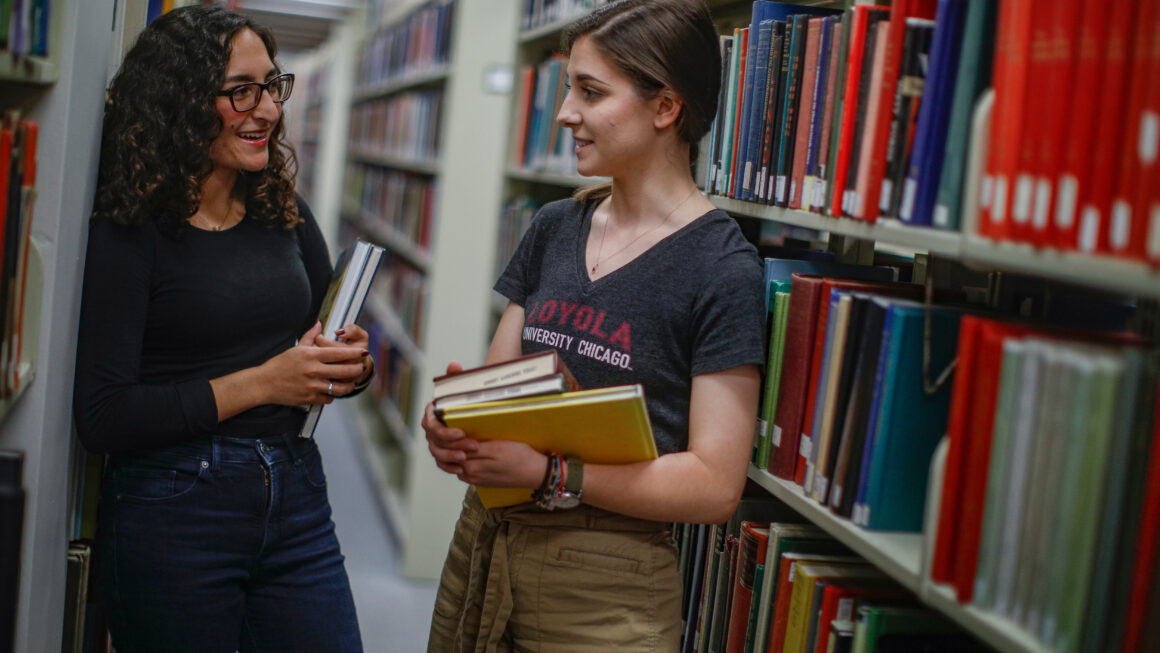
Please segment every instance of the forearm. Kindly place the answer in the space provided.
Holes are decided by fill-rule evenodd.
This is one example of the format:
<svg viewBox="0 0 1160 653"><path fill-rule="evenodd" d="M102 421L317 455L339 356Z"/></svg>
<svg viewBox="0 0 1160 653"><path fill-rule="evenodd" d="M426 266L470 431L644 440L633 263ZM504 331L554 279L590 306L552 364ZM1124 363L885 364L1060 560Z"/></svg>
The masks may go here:
<svg viewBox="0 0 1160 653"><path fill-rule="evenodd" d="M644 519L696 523L714 523L726 521L734 511L744 488L745 476L744 465L735 465L736 469L726 472L716 470L692 452L686 451L663 456L652 461L622 465L584 465L583 502L610 511Z"/></svg>
<svg viewBox="0 0 1160 653"><path fill-rule="evenodd" d="M243 369L211 380L210 384L216 405L218 421L223 421L252 408L273 402L268 395L269 383L260 366Z"/></svg>

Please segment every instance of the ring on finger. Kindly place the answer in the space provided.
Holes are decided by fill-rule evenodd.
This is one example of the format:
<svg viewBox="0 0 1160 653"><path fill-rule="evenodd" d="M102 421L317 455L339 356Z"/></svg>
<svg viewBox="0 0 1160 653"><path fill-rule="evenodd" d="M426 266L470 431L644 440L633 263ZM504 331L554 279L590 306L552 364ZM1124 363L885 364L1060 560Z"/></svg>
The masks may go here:
<svg viewBox="0 0 1160 653"><path fill-rule="evenodd" d="M329 396L333 397L334 395L333 391L334 387L334 384L332 380L329 384L326 392Z"/></svg>

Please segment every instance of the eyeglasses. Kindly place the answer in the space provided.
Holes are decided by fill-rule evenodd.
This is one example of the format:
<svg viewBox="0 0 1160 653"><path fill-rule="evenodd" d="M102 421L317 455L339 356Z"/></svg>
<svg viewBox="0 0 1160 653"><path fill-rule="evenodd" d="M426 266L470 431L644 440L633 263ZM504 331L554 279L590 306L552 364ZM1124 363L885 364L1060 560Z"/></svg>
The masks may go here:
<svg viewBox="0 0 1160 653"><path fill-rule="evenodd" d="M268 92L274 102L280 104L289 99L293 88L295 76L291 73L283 73L264 83L248 82L218 92L217 96L228 96L234 110L238 112L247 112L256 108L261 100L263 90Z"/></svg>

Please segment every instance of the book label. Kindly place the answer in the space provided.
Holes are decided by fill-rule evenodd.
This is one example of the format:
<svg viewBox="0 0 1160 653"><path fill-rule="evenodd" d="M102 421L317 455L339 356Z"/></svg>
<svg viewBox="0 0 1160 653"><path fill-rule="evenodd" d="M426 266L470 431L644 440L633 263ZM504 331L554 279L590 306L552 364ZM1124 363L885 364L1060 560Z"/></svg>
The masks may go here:
<svg viewBox="0 0 1160 653"><path fill-rule="evenodd" d="M880 193L880 201L879 210L884 212L889 211L890 205L890 199L893 193L893 180L887 178L883 178Z"/></svg>
<svg viewBox="0 0 1160 653"><path fill-rule="evenodd" d="M812 450L812 445L810 437L808 434L802 433L799 443L799 455L805 458L809 457Z"/></svg>
<svg viewBox="0 0 1160 653"><path fill-rule="evenodd" d="M992 208L993 192L993 177L990 175L984 175L980 185L980 209L988 209ZM997 222L998 220L992 214L992 221Z"/></svg>
<svg viewBox="0 0 1160 653"><path fill-rule="evenodd" d="M852 613L854 602L854 598L844 598L839 600L836 620L841 621L852 621L853 614Z"/></svg>
<svg viewBox="0 0 1160 653"><path fill-rule="evenodd" d="M1140 130L1139 153L1140 160L1146 165L1150 165L1156 161L1160 147L1160 115L1152 111L1144 111L1141 118Z"/></svg>
<svg viewBox="0 0 1160 653"><path fill-rule="evenodd" d="M904 220L908 221L912 218L913 209L916 197L917 185L915 178L907 178L904 183L902 199L899 212L899 217Z"/></svg>
<svg viewBox="0 0 1160 653"><path fill-rule="evenodd" d="M788 575L787 579L789 583L793 583L795 576L797 562L791 562L790 567L789 565Z"/></svg>
<svg viewBox="0 0 1160 653"><path fill-rule="evenodd" d="M1131 207L1129 204L1121 199L1116 199L1113 204L1111 215L1110 243L1114 249L1119 250L1123 249L1127 246L1130 235Z"/></svg>
<svg viewBox="0 0 1160 653"><path fill-rule="evenodd" d="M1063 175L1060 180L1058 190L1056 218L1056 223L1062 230L1070 229L1075 219L1076 206L1078 195L1078 179L1073 175Z"/></svg>
<svg viewBox="0 0 1160 653"><path fill-rule="evenodd" d="M776 183L776 197L779 202L785 201L785 195L786 177L783 175L778 175Z"/></svg>
<svg viewBox="0 0 1160 653"><path fill-rule="evenodd" d="M1160 204L1154 204L1151 209L1150 224L1150 235L1148 243L1148 251L1151 258L1155 259L1160 258Z"/></svg>
<svg viewBox="0 0 1160 653"><path fill-rule="evenodd" d="M793 197L796 196L797 190L797 181L792 179L790 186L789 197Z"/></svg>
<svg viewBox="0 0 1160 653"><path fill-rule="evenodd" d="M756 424L754 444L755 449L759 448L761 442L766 432L767 423L764 419L758 418Z"/></svg>
<svg viewBox="0 0 1160 653"><path fill-rule="evenodd" d="M992 214L993 218L996 223L1003 223L1006 219L1008 183L1006 176L1001 175L995 179L992 209Z"/></svg>
<svg viewBox="0 0 1160 653"><path fill-rule="evenodd" d="M827 495L827 489L828 481L824 475L821 472L815 471L814 493L818 496L819 500L823 500Z"/></svg>
<svg viewBox="0 0 1160 653"><path fill-rule="evenodd" d="M836 483L833 487L831 492L830 503L831 506L836 507L840 506L842 498L842 494L843 488L841 484Z"/></svg>
<svg viewBox="0 0 1160 653"><path fill-rule="evenodd" d="M943 228L949 227L949 209L946 205L940 204L936 204L933 210L932 221L935 226Z"/></svg>
<svg viewBox="0 0 1160 653"><path fill-rule="evenodd" d="M1015 191L1015 205L1012 217L1014 222L1021 225L1027 223L1030 217L1034 184L1031 176L1024 174L1017 176Z"/></svg>
<svg viewBox="0 0 1160 653"><path fill-rule="evenodd" d="M772 432L772 444L776 447L780 447L781 443L782 427L775 425Z"/></svg>
<svg viewBox="0 0 1160 653"><path fill-rule="evenodd" d="M743 180L742 181L742 191L748 191L750 187L750 181L752 173L752 162L746 162L745 164Z"/></svg>
<svg viewBox="0 0 1160 653"><path fill-rule="evenodd" d="M1100 218L1100 213L1098 209L1092 206L1085 206L1081 214L1078 246L1079 250L1085 252L1089 253L1095 250L1097 242Z"/></svg>

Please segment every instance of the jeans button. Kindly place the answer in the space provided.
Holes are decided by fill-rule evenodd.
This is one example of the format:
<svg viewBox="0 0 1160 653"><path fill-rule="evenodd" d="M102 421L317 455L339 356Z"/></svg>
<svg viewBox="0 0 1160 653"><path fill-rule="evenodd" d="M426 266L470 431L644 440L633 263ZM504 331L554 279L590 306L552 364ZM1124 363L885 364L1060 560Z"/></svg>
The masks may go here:
<svg viewBox="0 0 1160 653"><path fill-rule="evenodd" d="M203 469L208 468L209 464L208 461L203 460L200 464Z"/></svg>

